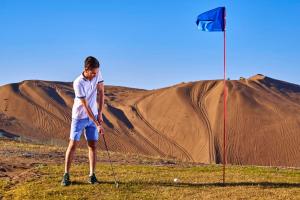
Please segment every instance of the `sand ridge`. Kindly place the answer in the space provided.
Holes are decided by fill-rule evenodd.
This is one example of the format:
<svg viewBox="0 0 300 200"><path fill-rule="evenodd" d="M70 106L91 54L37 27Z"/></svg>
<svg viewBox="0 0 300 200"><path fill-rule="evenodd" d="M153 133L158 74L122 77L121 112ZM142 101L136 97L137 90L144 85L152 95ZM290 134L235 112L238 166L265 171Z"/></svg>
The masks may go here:
<svg viewBox="0 0 300 200"><path fill-rule="evenodd" d="M207 80L179 84L164 88L153 90L146 90L116 86L105 86L104 126L108 144L111 150L115 151L176 158L181 160L205 163L222 163L223 156L223 80ZM228 116L227 125L227 162L233 164L263 165L300 167L300 86L258 74L247 79L227 81L228 92L227 101ZM31 80L0 86L0 129L29 140L50 144L66 145L68 141L74 93L72 87L72 83L35 80ZM101 140L100 148L105 149ZM81 145L85 145L83 137Z"/></svg>

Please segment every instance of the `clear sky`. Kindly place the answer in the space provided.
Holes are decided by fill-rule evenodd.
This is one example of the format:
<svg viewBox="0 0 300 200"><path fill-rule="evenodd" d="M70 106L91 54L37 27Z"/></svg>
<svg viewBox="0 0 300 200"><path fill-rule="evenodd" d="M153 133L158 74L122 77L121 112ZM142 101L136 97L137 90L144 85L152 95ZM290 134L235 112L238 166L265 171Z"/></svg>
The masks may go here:
<svg viewBox="0 0 300 200"><path fill-rule="evenodd" d="M201 0L71 0L0 0L0 64L1 74L0 85L32 79L60 81L71 81L82 72L84 58L90 54L100 59L102 73L106 84L151 89L169 86L178 83L198 80L223 79L223 32L212 33L199 31L196 26L195 21L198 14L220 6L225 6L227 10L227 56L228 78L238 80L240 76L247 77L260 73L274 78L300 84L300 0L294 0Z"/></svg>

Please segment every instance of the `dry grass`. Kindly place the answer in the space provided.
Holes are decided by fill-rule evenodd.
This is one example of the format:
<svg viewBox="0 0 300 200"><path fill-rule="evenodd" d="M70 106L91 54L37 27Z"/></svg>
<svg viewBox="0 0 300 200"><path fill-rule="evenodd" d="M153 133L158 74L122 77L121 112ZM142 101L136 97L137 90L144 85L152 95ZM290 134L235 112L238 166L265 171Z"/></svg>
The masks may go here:
<svg viewBox="0 0 300 200"><path fill-rule="evenodd" d="M88 163L77 162L72 167L71 175L72 185L68 187L63 187L59 185L63 174L63 162L42 162L23 171L29 175L20 180L20 173L16 173L14 176L0 177L0 196L4 199L115 199L227 199L300 199L300 169L285 169L273 167L239 166L228 166L226 170L226 185L222 185L222 166L218 165L192 165L188 163L177 163L177 161L170 161L164 163L162 159L132 155L125 155L113 153L114 167L119 180L119 189L115 188L110 166L105 160L99 162L97 168L97 174L101 182L96 185L91 185L87 183ZM45 153L47 148L51 152L63 152L64 148L49 147L15 142L0 141L1 150L6 142L6 149L10 150L16 148L20 151L37 152L43 147ZM172 180L175 178L179 178L177 184ZM81 150L80 153L86 153L85 150ZM25 163L27 158L23 158ZM101 156L106 155L102 152Z"/></svg>

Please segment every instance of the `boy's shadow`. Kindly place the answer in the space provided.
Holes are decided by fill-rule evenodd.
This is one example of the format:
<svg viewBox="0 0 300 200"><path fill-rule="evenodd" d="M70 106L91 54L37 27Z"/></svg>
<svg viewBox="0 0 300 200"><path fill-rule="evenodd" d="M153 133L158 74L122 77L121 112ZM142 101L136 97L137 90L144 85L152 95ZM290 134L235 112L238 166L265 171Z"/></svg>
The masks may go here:
<svg viewBox="0 0 300 200"><path fill-rule="evenodd" d="M122 187L123 185L130 186L136 186L140 185L147 186L152 186L173 187L199 187L197 188L206 187L229 187L250 186L255 186L267 188L286 188L299 187L300 189L300 183L295 183L275 182L228 182L224 184L220 182L210 183L196 183L180 182L176 183L164 181L130 181L126 182L118 181L119 187ZM88 182L74 181L73 180L72 185L90 185ZM115 181L99 181L99 182L95 184L108 184L115 185Z"/></svg>

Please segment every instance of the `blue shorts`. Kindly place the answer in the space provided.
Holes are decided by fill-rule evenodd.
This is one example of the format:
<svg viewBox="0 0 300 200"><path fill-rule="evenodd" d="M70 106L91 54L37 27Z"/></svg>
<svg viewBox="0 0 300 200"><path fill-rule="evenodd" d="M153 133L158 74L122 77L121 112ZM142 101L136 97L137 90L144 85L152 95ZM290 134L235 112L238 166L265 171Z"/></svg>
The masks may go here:
<svg viewBox="0 0 300 200"><path fill-rule="evenodd" d="M91 119L87 118L81 119L74 119L72 118L70 134L70 139L75 141L79 141L82 133L85 128L85 134L84 134L87 141L97 141L99 137L99 136L96 125L94 123ZM95 117L97 120L97 115Z"/></svg>

